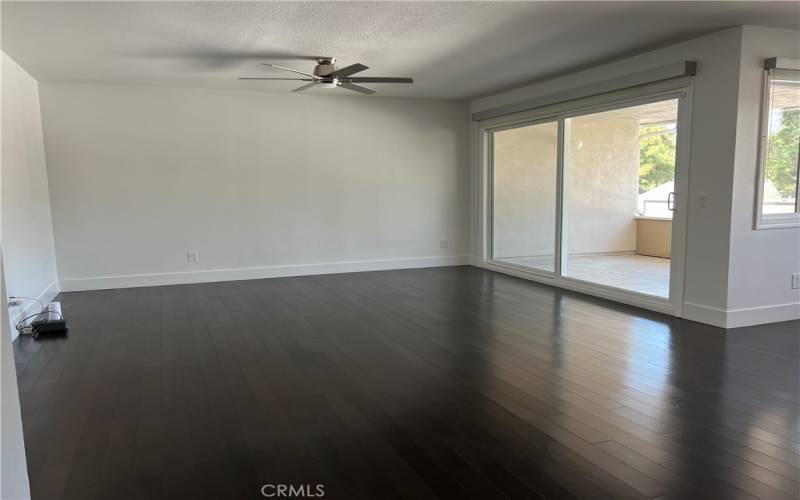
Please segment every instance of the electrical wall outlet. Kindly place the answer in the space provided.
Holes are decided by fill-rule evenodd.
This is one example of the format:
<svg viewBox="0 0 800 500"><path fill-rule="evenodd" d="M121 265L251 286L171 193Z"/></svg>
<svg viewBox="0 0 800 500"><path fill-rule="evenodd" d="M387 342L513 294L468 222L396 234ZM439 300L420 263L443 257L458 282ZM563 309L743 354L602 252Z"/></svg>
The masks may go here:
<svg viewBox="0 0 800 500"><path fill-rule="evenodd" d="M440 248L444 249L448 247L448 241L445 239L444 239L440 241Z"/></svg>
<svg viewBox="0 0 800 500"><path fill-rule="evenodd" d="M197 250L189 250L187 253L187 261L190 263L195 263L199 262L199 251Z"/></svg>
<svg viewBox="0 0 800 500"><path fill-rule="evenodd" d="M791 281L791 285L792 289L800 289L800 273L793 273L792 276Z"/></svg>

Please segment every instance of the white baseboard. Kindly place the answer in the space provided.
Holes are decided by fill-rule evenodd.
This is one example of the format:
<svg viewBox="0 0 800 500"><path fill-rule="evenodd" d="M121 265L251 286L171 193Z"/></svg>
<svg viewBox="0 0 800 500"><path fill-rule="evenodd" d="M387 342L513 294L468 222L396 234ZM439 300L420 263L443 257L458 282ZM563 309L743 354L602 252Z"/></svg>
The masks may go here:
<svg viewBox="0 0 800 500"><path fill-rule="evenodd" d="M183 284L272 278L384 270L465 265L470 263L470 255L456 255L452 256L438 256L323 263L206 270L128 275L104 276L60 279L61 291L78 291Z"/></svg>
<svg viewBox="0 0 800 500"><path fill-rule="evenodd" d="M800 319L800 303L789 303L785 304L781 304L748 308L732 309L727 311L727 321L726 328L735 328L763 324L787 321Z"/></svg>
<svg viewBox="0 0 800 500"><path fill-rule="evenodd" d="M724 328L726 328L727 316L727 311L723 309L688 302L684 302L682 309L682 317L689 320Z"/></svg>
<svg viewBox="0 0 800 500"><path fill-rule="evenodd" d="M11 337L12 341L19 335L15 327L18 322L27 316L39 312L40 308L40 304L35 301L25 300L20 308L9 308L9 318L11 326ZM54 281L36 296L32 297L46 304L52 301L60 291L60 285L59 281Z"/></svg>
<svg viewBox="0 0 800 500"><path fill-rule="evenodd" d="M691 303L684 303L683 310L683 318L728 329L763 324L794 320L800 319L800 303L793 303L734 309L723 309Z"/></svg>

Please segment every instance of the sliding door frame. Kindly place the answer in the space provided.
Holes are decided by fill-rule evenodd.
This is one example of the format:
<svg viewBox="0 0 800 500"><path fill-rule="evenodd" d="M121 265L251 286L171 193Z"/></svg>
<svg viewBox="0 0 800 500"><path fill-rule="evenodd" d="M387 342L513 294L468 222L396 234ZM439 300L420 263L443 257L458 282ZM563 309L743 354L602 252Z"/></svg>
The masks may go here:
<svg viewBox="0 0 800 500"><path fill-rule="evenodd" d="M562 125L557 116L546 116L533 119L500 126L487 129L489 135L488 140L490 168L488 177L489 189L492 194L489 198L490 204L488 213L490 218L488 222L489 229L488 250L488 255L494 256L494 183L495 179L493 166L495 150L494 143L494 133L531 126L552 123L556 124L558 131L556 148L561 149L561 131ZM554 254L554 271L549 271L502 261L503 266L538 275L548 278L552 278L559 273L559 260ZM554 241L557 249L560 230L559 213L561 201L559 197L560 184L558 179L560 168L558 164L562 155L557 151L556 178L556 212Z"/></svg>
<svg viewBox="0 0 800 500"><path fill-rule="evenodd" d="M633 93L626 91L624 96L609 94L493 118L477 122L478 196L478 265L483 268L652 310L682 317L685 272L686 232L689 194L692 87L692 79L681 79L666 89L644 86ZM667 300L655 296L563 276L562 265L566 260L567 247L564 234L565 204L565 146L569 141L566 120L578 116L667 100L678 98L678 124L676 142L675 190L678 194L675 213L673 213L670 272L670 295ZM558 121L558 136L556 198L555 273L537 270L493 260L493 227L494 186L493 159L494 155L493 132L553 121Z"/></svg>

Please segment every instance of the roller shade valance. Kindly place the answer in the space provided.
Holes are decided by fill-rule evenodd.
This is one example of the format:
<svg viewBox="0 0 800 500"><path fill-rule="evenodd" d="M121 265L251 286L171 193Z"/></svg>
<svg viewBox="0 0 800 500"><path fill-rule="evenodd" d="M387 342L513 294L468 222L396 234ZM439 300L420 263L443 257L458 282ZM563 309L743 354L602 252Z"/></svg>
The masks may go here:
<svg viewBox="0 0 800 500"><path fill-rule="evenodd" d="M472 114L472 121L480 121L520 112L533 110L553 105L632 88L663 81L696 75L697 63L693 61L684 61L682 62L605 81L594 84L536 98L508 105L481 111Z"/></svg>

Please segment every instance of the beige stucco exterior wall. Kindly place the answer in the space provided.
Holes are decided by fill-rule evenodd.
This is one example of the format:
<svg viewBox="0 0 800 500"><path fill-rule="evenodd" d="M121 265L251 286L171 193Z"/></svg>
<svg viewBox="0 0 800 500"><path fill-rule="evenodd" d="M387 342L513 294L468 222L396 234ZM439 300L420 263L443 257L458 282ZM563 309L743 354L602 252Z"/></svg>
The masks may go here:
<svg viewBox="0 0 800 500"><path fill-rule="evenodd" d="M574 119L571 124L571 141L566 168L567 176L569 242L568 246L570 254L633 252L636 248L636 226L634 215L638 186L639 154L639 121L631 119L592 120ZM557 129L554 123L501 131L495 134L494 213L495 258L553 255L555 230Z"/></svg>
<svg viewBox="0 0 800 500"><path fill-rule="evenodd" d="M592 120L587 119L572 119L568 136L571 137L568 160L565 164L565 181L567 200L565 215L568 221L568 242L566 247L570 254L585 254L635 251L636 245L636 227L634 217L638 188L639 154L639 121L632 119Z"/></svg>
<svg viewBox="0 0 800 500"><path fill-rule="evenodd" d="M557 123L548 123L497 132L495 136L494 183L495 187L494 210L495 258L522 257L550 255L554 254L555 234L557 138Z"/></svg>

